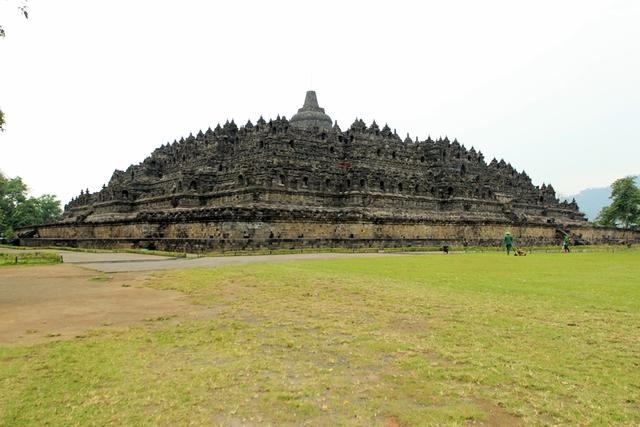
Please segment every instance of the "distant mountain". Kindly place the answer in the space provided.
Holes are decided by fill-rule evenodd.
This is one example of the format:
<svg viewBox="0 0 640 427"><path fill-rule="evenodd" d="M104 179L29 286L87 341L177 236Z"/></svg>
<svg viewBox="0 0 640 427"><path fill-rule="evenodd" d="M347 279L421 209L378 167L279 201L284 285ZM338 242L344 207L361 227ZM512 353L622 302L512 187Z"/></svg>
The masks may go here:
<svg viewBox="0 0 640 427"><path fill-rule="evenodd" d="M609 205L611 201L609 198L612 190L610 186L609 187L597 188L591 188L580 191L578 194L563 197L562 199L571 201L574 197L580 209L580 210L586 214L587 218L591 221L595 220L602 208ZM636 184L640 186L640 175L636 177Z"/></svg>

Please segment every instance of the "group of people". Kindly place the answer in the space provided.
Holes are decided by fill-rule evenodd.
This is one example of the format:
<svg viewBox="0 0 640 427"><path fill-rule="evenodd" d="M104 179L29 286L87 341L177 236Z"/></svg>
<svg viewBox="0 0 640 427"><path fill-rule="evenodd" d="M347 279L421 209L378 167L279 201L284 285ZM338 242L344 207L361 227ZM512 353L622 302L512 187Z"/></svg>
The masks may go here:
<svg viewBox="0 0 640 427"><path fill-rule="evenodd" d="M519 256L523 256L527 254L519 249L513 250L513 237L510 232L506 232L504 238L507 255L510 255L511 251L514 250L514 255ZM570 237L568 234L564 234L562 244L562 248L564 253L570 253Z"/></svg>

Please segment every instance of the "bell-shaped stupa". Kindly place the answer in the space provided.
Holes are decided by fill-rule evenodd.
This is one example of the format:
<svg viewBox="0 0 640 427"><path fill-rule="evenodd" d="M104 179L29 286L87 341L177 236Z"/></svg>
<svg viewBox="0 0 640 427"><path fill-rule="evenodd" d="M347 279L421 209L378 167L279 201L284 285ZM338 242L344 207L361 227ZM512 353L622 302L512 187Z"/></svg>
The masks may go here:
<svg viewBox="0 0 640 427"><path fill-rule="evenodd" d="M325 113L324 109L319 107L315 91L307 91L304 104L290 120L291 126L302 128L308 128L315 127L327 129L331 128L333 123L331 118Z"/></svg>

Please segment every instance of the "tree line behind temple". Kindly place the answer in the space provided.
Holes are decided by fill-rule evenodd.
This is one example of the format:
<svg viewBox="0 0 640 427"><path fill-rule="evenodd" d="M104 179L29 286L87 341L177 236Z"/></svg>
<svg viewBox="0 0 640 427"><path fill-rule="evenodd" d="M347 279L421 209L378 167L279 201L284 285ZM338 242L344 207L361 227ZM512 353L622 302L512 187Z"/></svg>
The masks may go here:
<svg viewBox="0 0 640 427"><path fill-rule="evenodd" d="M28 187L20 177L8 178L0 171L0 239L11 240L15 235L15 229L22 226L35 225L54 222L60 219L62 212L60 202L54 195L46 194L39 197L28 197Z"/></svg>

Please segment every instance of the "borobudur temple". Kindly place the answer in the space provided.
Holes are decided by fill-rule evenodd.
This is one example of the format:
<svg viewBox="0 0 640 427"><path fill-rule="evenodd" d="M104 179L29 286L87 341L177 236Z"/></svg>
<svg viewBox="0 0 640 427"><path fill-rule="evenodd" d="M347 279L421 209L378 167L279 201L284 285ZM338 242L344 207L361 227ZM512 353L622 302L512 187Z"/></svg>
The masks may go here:
<svg viewBox="0 0 640 427"><path fill-rule="evenodd" d="M393 129L358 119L344 131L319 106L315 92L308 91L303 105L289 121L284 117L238 126L232 121L159 147L141 163L114 172L108 184L96 192L83 191L66 205L61 222L19 230L23 245L56 245L111 248L132 247L194 251L330 247L432 247L446 244L497 245L506 231L511 231L520 245L552 244L568 232L579 242L590 243L639 238L636 234L615 229L595 227L588 223L575 202L559 202L552 185L535 186L528 175L502 160L486 161L481 152L445 138L418 140L399 137Z"/></svg>

